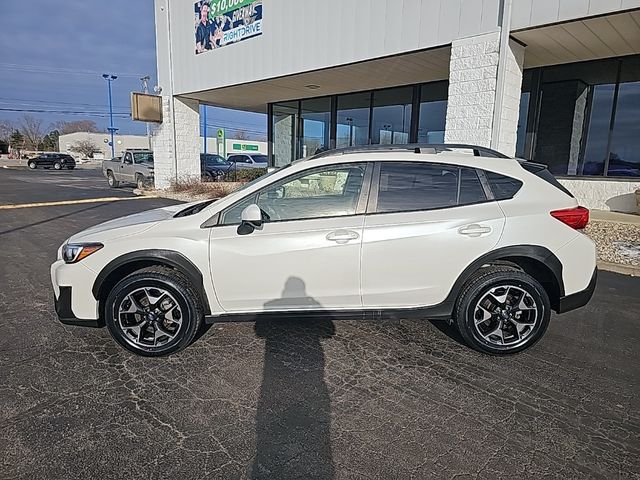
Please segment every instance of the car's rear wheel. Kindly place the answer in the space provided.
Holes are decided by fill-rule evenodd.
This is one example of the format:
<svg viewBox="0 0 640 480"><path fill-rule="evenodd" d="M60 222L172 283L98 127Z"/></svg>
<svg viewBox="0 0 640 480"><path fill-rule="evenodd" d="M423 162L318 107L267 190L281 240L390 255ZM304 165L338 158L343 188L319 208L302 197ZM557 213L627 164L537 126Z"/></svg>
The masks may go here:
<svg viewBox="0 0 640 480"><path fill-rule="evenodd" d="M107 174L107 179L109 187L114 188L118 188L119 186L119 182L115 177L112 171L108 171Z"/></svg>
<svg viewBox="0 0 640 480"><path fill-rule="evenodd" d="M56 170L60 170L62 167L61 163L57 162L56 161L53 165L53 168Z"/></svg>
<svg viewBox="0 0 640 480"><path fill-rule="evenodd" d="M72 170L76 167L74 166L69 166L67 168L70 170Z"/></svg>
<svg viewBox="0 0 640 480"><path fill-rule="evenodd" d="M456 303L454 314L455 324L468 345L481 352L495 354L510 354L520 352L534 345L544 334L549 324L551 308L549 298L543 287L532 277L525 272L508 267L497 266L484 268L475 274L465 285Z"/></svg>
<svg viewBox="0 0 640 480"><path fill-rule="evenodd" d="M37 167L37 166L36 162L32 161L31 161L29 162L28 163L28 167L31 169L36 169Z"/></svg>
<svg viewBox="0 0 640 480"><path fill-rule="evenodd" d="M180 351L191 343L201 326L203 319L203 309L196 290L186 278L178 272L158 267L151 267L131 274L117 284L110 293L105 303L105 322L113 338L127 350L142 356L162 356Z"/></svg>

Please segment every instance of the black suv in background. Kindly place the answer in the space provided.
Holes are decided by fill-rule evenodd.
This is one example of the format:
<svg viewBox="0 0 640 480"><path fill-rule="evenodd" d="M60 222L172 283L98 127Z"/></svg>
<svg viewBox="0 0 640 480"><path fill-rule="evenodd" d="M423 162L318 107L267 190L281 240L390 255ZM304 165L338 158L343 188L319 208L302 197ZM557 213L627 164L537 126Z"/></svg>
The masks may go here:
<svg viewBox="0 0 640 480"><path fill-rule="evenodd" d="M202 176L211 178L217 181L221 181L229 170L235 166L226 160L221 156L216 154L200 154Z"/></svg>
<svg viewBox="0 0 640 480"><path fill-rule="evenodd" d="M69 154L57 153L42 153L36 157L32 158L27 161L27 164L30 169L34 169L41 167L47 169L53 167L56 171L65 168L70 170L76 167L76 163L73 157Z"/></svg>

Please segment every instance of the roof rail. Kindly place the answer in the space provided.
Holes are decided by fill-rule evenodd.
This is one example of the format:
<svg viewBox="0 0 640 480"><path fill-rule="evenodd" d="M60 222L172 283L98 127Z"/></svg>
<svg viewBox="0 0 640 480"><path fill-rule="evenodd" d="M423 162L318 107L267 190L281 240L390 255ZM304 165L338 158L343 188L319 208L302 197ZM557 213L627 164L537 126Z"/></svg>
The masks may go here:
<svg viewBox="0 0 640 480"><path fill-rule="evenodd" d="M309 159L314 159L336 155L344 155L357 153L394 151L400 150L409 151L416 153L430 153L435 154L455 150L464 149L471 150L474 156L497 158L511 158L499 152L489 148L475 145L447 143L439 144L421 144L415 143L413 144L385 144L367 145L348 147L324 151L311 156Z"/></svg>

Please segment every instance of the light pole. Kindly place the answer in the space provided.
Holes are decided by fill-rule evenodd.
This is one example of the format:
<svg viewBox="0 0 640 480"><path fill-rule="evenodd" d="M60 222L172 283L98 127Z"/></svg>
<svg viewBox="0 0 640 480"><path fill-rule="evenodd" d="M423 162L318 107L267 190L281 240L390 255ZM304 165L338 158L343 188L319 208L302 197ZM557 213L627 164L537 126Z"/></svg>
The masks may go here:
<svg viewBox="0 0 640 480"><path fill-rule="evenodd" d="M149 82L151 76L147 75L140 78L142 85L143 93L148 94L148 80ZM148 146L150 150L152 146L151 141L150 126L148 122L145 122L147 139L148 139Z"/></svg>
<svg viewBox="0 0 640 480"><path fill-rule="evenodd" d="M108 95L109 103L110 125L108 129L110 136L110 143L112 154L112 158L115 158L114 134L118 129L113 127L113 119L112 92L111 83L118 78L116 75L104 74L102 76L108 83Z"/></svg>

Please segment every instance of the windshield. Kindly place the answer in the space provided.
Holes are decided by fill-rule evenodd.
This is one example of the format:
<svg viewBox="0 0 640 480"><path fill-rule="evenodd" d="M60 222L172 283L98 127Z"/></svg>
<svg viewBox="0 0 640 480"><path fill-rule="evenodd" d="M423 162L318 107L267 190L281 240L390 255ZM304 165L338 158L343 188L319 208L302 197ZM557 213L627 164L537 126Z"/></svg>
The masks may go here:
<svg viewBox="0 0 640 480"><path fill-rule="evenodd" d="M261 176L251 181L246 183L235 192L241 191L268 177L281 170L290 166L292 164L287 164L287 165L277 168L269 172L268 172Z"/></svg>
<svg viewBox="0 0 640 480"><path fill-rule="evenodd" d="M134 162L138 164L141 163L146 163L153 164L154 160L152 152L140 152L138 153L134 153Z"/></svg>
<svg viewBox="0 0 640 480"><path fill-rule="evenodd" d="M208 164L215 164L226 165L230 162L228 162L220 156L218 155L209 155L205 157L205 163Z"/></svg>

